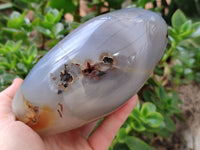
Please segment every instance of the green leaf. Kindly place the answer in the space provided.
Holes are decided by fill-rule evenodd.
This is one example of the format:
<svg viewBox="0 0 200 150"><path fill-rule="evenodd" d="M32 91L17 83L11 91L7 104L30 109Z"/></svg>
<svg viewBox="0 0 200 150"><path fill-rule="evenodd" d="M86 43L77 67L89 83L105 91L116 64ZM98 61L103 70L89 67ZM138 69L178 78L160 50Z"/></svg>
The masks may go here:
<svg viewBox="0 0 200 150"><path fill-rule="evenodd" d="M4 62L0 62L0 67L2 67L6 69L11 69L11 67L10 63ZM0 58L0 60L1 60L1 59Z"/></svg>
<svg viewBox="0 0 200 150"><path fill-rule="evenodd" d="M147 102L142 105L141 114L143 117L147 116L151 113L156 111L156 108L154 104L149 102Z"/></svg>
<svg viewBox="0 0 200 150"><path fill-rule="evenodd" d="M0 74L0 79L3 80L4 84L11 84L14 79L15 77L16 79L16 75L9 73L5 73L1 75Z"/></svg>
<svg viewBox="0 0 200 150"><path fill-rule="evenodd" d="M112 149L110 146L109 150L128 150L129 149L126 144L122 143L116 143Z"/></svg>
<svg viewBox="0 0 200 150"><path fill-rule="evenodd" d="M183 12L182 11L178 9L173 15L172 18L171 23L172 21L172 26L175 28L180 30L182 25L187 21L187 19Z"/></svg>
<svg viewBox="0 0 200 150"><path fill-rule="evenodd" d="M57 23L53 28L53 32L56 38L59 39L57 38L61 38L64 36L62 35L59 36L59 33L64 30L64 25L61 23Z"/></svg>
<svg viewBox="0 0 200 150"><path fill-rule="evenodd" d="M168 32L170 36L174 37L177 36L178 32L177 34L176 30L173 30L175 29L169 26L168 28Z"/></svg>
<svg viewBox="0 0 200 150"><path fill-rule="evenodd" d="M134 117L139 118L140 116L140 112L138 108L134 108L130 116L131 117L136 118Z"/></svg>
<svg viewBox="0 0 200 150"><path fill-rule="evenodd" d="M73 22L67 22L67 26L69 26L67 28L68 32L69 32L77 28L80 24L81 23Z"/></svg>
<svg viewBox="0 0 200 150"><path fill-rule="evenodd" d="M177 108L180 107L178 105L176 106L177 105L173 106L170 108L171 113L181 113L181 109ZM172 103L172 105L173 105L173 104Z"/></svg>
<svg viewBox="0 0 200 150"><path fill-rule="evenodd" d="M59 10L64 9L65 14L67 12L69 12L74 13L77 7L77 5L72 1L74 0L51 0L49 3L49 5L53 8L55 8Z"/></svg>
<svg viewBox="0 0 200 150"><path fill-rule="evenodd" d="M19 30L18 29L8 28L4 27L6 28L2 28L2 30L8 33L12 33L11 34L19 32Z"/></svg>
<svg viewBox="0 0 200 150"><path fill-rule="evenodd" d="M190 30L185 32L178 35L184 39L189 38L192 34L194 31L192 30Z"/></svg>
<svg viewBox="0 0 200 150"><path fill-rule="evenodd" d="M17 69L20 69L18 70L25 72L23 73L28 73L28 71L26 67L23 63L18 63L17 65Z"/></svg>
<svg viewBox="0 0 200 150"><path fill-rule="evenodd" d="M49 13L50 14L45 15L45 21L48 22L54 23L55 19L56 16L53 15ZM56 14L55 13L55 15L56 15Z"/></svg>
<svg viewBox="0 0 200 150"><path fill-rule="evenodd" d="M163 68L158 66L156 66L156 69L155 67L154 72L156 75L163 76L164 72Z"/></svg>
<svg viewBox="0 0 200 150"><path fill-rule="evenodd" d="M0 55L0 64L3 63L7 62L7 59L5 57L1 57ZM1 51L0 50L0 52L1 52Z"/></svg>
<svg viewBox="0 0 200 150"><path fill-rule="evenodd" d="M22 23L21 23L20 19L16 18L18 19L10 20L7 22L7 27L10 28L20 29Z"/></svg>
<svg viewBox="0 0 200 150"><path fill-rule="evenodd" d="M142 118L144 122L148 124L150 126L155 128L160 126L162 124L163 120L163 118L161 114L157 112L152 112L152 113L147 116L148 117Z"/></svg>
<svg viewBox="0 0 200 150"><path fill-rule="evenodd" d="M7 23L7 27L10 28L20 29L21 28L24 21L25 13L24 11L21 15L19 12L14 11L11 15L10 18Z"/></svg>
<svg viewBox="0 0 200 150"><path fill-rule="evenodd" d="M139 111L140 107L140 102L138 101L136 106L135 109L136 107Z"/></svg>
<svg viewBox="0 0 200 150"><path fill-rule="evenodd" d="M166 97L167 99L167 94L164 87L162 86L160 86L156 88L155 91L157 96L161 101L165 101Z"/></svg>
<svg viewBox="0 0 200 150"><path fill-rule="evenodd" d="M53 28L54 24L55 23L51 22L43 21L44 22L40 22L39 25L40 26L47 29L51 30Z"/></svg>
<svg viewBox="0 0 200 150"><path fill-rule="evenodd" d="M191 36L192 37L199 37L200 35L200 22L195 22L197 23L192 24L192 28L194 31Z"/></svg>
<svg viewBox="0 0 200 150"><path fill-rule="evenodd" d="M128 136L127 138L126 136L125 143L126 143L130 150L153 150L153 148L149 145L138 138L132 136Z"/></svg>
<svg viewBox="0 0 200 150"><path fill-rule="evenodd" d="M33 57L37 57L37 48L35 44L34 44L30 46L28 50L29 57L30 56L34 55L33 56Z"/></svg>
<svg viewBox="0 0 200 150"><path fill-rule="evenodd" d="M170 134L170 132L164 128L161 129L156 131L156 133L160 136L165 138L169 138Z"/></svg>
<svg viewBox="0 0 200 150"><path fill-rule="evenodd" d="M125 128L121 128L118 132L117 134L117 138L120 143L124 143L124 141L127 135Z"/></svg>
<svg viewBox="0 0 200 150"><path fill-rule="evenodd" d="M122 5L122 3L126 0L107 0L108 3L111 8L120 9Z"/></svg>
<svg viewBox="0 0 200 150"><path fill-rule="evenodd" d="M61 20L64 10L63 12L63 8L56 17L55 22L59 22Z"/></svg>
<svg viewBox="0 0 200 150"><path fill-rule="evenodd" d="M58 45L59 39L56 39L52 37L53 39L49 40L45 43L46 45L46 46L50 47L54 47L57 43Z"/></svg>
<svg viewBox="0 0 200 150"><path fill-rule="evenodd" d="M143 95L145 101L149 101L151 97L154 97L153 93L147 90L144 90Z"/></svg>
<svg viewBox="0 0 200 150"><path fill-rule="evenodd" d="M181 32L186 32L190 30L191 30L192 26L192 24L191 20L189 20L185 22L181 27L181 28L180 32L183 33Z"/></svg>
<svg viewBox="0 0 200 150"><path fill-rule="evenodd" d="M37 25L36 30L45 35L49 37L51 37L51 31L48 29L46 29L40 26L38 26Z"/></svg>
<svg viewBox="0 0 200 150"><path fill-rule="evenodd" d="M59 11L57 9L53 9L50 7L47 8L47 13L44 18L45 21L48 22L55 23L59 22L63 14L63 10Z"/></svg>
<svg viewBox="0 0 200 150"><path fill-rule="evenodd" d="M146 129L143 125L141 121L135 119L131 119L131 120L130 124L133 129L139 132L145 131Z"/></svg>
<svg viewBox="0 0 200 150"><path fill-rule="evenodd" d="M22 43L21 41L17 42L9 41L7 41L5 45L1 48L0 47L0 51L3 52L1 53L6 52L7 55L9 52L14 52L18 51L18 50L20 47Z"/></svg>
<svg viewBox="0 0 200 150"><path fill-rule="evenodd" d="M173 132L176 130L175 124L171 118L166 115L164 117L164 121L167 129L168 131Z"/></svg>
<svg viewBox="0 0 200 150"><path fill-rule="evenodd" d="M29 39L28 38L27 32L17 32L13 34L13 39L19 40L23 40L23 42L25 42Z"/></svg>
<svg viewBox="0 0 200 150"><path fill-rule="evenodd" d="M85 16L81 18L81 23L83 23L89 20L90 19L94 18L95 16L95 12L91 12L89 13Z"/></svg>

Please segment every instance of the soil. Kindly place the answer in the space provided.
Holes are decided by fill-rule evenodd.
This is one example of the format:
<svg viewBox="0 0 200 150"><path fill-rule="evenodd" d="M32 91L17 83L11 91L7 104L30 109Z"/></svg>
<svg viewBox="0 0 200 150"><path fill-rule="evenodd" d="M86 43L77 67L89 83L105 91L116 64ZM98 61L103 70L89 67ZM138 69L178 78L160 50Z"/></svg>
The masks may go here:
<svg viewBox="0 0 200 150"><path fill-rule="evenodd" d="M169 139L158 139L156 142L156 150L200 150L200 145L198 141L200 141L200 90L200 84L192 83L193 84L183 85L179 86L177 89L179 96L182 101L181 109L182 111L182 117L184 118L184 122L177 119L174 119L174 120L176 124L176 132L171 135Z"/></svg>

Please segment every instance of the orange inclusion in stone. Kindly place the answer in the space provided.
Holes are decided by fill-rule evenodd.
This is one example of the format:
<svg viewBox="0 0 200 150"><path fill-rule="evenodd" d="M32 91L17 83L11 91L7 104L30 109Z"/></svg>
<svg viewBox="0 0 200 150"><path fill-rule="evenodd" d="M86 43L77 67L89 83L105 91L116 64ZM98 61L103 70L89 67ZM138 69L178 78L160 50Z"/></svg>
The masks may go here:
<svg viewBox="0 0 200 150"><path fill-rule="evenodd" d="M33 124L29 125L32 129L37 130L42 130L50 126L53 120L54 122L55 118L55 114L54 111L50 108L46 106L44 106L41 111L40 116L39 114L39 118L36 124Z"/></svg>

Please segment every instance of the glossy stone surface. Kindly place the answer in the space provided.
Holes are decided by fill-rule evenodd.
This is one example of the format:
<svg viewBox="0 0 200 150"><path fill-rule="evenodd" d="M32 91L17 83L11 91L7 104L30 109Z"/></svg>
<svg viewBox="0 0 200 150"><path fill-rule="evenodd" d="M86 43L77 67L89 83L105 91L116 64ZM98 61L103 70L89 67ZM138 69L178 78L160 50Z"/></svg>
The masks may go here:
<svg viewBox="0 0 200 150"><path fill-rule="evenodd" d="M120 107L122 105L142 87L152 72L155 66L161 57L167 42L167 26L163 19L155 13L143 9L130 8L109 13L90 20L82 25L71 33L60 42L38 62L26 78L14 98L12 106L17 118L30 126L39 133L43 135L59 133L75 128L79 127L89 122L106 115Z"/></svg>

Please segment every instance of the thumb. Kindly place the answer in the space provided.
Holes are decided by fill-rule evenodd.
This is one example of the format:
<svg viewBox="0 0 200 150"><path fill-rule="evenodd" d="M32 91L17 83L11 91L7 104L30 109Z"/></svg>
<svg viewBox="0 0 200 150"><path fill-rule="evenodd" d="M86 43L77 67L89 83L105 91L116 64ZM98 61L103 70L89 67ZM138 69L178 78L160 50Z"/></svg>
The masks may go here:
<svg viewBox="0 0 200 150"><path fill-rule="evenodd" d="M0 93L0 116L1 120L3 118L8 118L7 116L11 114L13 114L12 111L11 105L12 101L13 98L19 87L23 81L22 79L18 78L16 79L15 79L11 85L6 89Z"/></svg>
<svg viewBox="0 0 200 150"><path fill-rule="evenodd" d="M0 100L7 98L5 97L12 99L13 99L14 96L21 84L22 84L23 80L19 78L17 78L13 80L13 82L10 86L0 93Z"/></svg>

